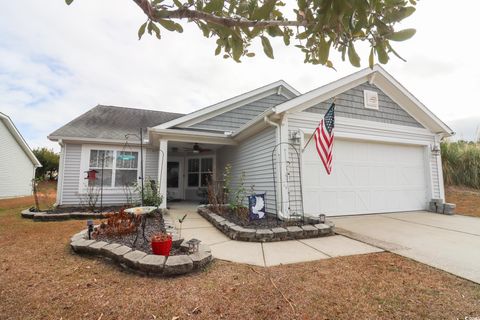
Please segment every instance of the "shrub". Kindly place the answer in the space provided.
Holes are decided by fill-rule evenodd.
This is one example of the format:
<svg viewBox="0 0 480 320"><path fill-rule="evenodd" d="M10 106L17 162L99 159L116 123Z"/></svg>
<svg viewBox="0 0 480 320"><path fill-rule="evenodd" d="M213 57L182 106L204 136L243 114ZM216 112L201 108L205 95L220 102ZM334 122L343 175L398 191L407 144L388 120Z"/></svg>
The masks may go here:
<svg viewBox="0 0 480 320"><path fill-rule="evenodd" d="M156 184L154 180L149 179L144 182L143 203L144 206L153 206L158 207L162 204L163 200L163 196L161 194L160 196L160 191ZM141 184L136 182L135 186L135 190L139 195L140 200L142 196Z"/></svg>
<svg viewBox="0 0 480 320"><path fill-rule="evenodd" d="M480 189L480 144L471 142L459 141L457 142L441 142L442 167L445 185L457 185Z"/></svg>

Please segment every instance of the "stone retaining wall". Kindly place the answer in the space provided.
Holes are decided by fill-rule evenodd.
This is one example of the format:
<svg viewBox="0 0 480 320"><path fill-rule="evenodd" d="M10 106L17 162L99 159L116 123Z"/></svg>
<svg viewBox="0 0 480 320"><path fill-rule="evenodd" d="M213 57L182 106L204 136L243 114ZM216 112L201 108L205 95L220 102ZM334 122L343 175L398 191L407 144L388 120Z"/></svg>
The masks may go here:
<svg viewBox="0 0 480 320"><path fill-rule="evenodd" d="M301 239L312 238L333 235L334 224L328 220L325 224L309 224L301 226L276 227L268 229L262 229L246 228L229 221L219 215L212 212L205 206L199 206L197 212L206 219L226 235L233 240L253 242L268 242Z"/></svg>
<svg viewBox="0 0 480 320"><path fill-rule="evenodd" d="M36 212L32 212L27 209L21 211L22 218L32 219L35 221L60 221L72 219L102 219L106 218L106 213L84 212L59 213ZM162 213L168 212L168 209L160 209Z"/></svg>
<svg viewBox="0 0 480 320"><path fill-rule="evenodd" d="M73 251L79 254L85 254L101 256L127 269L143 274L161 276L172 276L184 274L196 271L207 265L212 259L211 249L208 246L200 244L198 253L188 254L188 246L183 239L179 239L177 243L185 254L171 256L167 257L159 255L148 254L125 245L87 239L88 231L84 230L71 237L70 241L70 245ZM173 225L173 221L168 217L164 217L166 224Z"/></svg>

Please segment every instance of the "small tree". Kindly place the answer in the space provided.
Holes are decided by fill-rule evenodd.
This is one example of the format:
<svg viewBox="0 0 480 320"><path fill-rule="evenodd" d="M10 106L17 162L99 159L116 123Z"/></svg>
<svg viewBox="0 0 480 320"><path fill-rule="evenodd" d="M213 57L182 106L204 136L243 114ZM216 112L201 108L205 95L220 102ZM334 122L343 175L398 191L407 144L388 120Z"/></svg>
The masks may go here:
<svg viewBox="0 0 480 320"><path fill-rule="evenodd" d="M37 148L33 150L33 152L39 161L42 165L42 167L37 168L36 173L36 178L41 180L48 179L52 179L58 173L59 163L59 154L54 152L52 149L48 149L44 147L42 148Z"/></svg>

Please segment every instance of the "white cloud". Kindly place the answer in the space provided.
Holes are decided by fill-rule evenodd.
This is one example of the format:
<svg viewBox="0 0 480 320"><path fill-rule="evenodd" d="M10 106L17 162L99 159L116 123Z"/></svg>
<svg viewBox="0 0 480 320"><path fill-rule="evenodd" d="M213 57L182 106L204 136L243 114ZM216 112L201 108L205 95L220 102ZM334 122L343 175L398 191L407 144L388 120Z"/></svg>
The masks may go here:
<svg viewBox="0 0 480 320"><path fill-rule="evenodd" d="M132 1L97 0L77 0L69 7L62 1L30 1L3 3L0 27L0 110L10 115L32 146L54 145L45 138L49 133L97 104L105 104L147 108L186 113L280 79L285 80L301 91L307 91L355 71L354 67L340 61L337 56L334 60L338 72L322 67L303 64L302 54L293 46L285 48L280 41L273 41L276 60L266 58L258 44L254 46L257 56L252 59L246 59L240 64L214 56L215 44L213 40L203 38L199 30L185 24L185 34L163 32L161 41L147 35L140 41L136 40L137 29L145 19L142 13ZM419 31L412 40L397 44L396 48L408 60L407 64L394 59L385 67L433 111L445 121L474 116L480 113L474 104L480 83L480 69L472 43L476 9L462 11L462 15L452 15L450 2L439 0L434 2L420 2L416 13L404 23L405 27L415 27ZM479 6L466 1L459 1L455 6Z"/></svg>

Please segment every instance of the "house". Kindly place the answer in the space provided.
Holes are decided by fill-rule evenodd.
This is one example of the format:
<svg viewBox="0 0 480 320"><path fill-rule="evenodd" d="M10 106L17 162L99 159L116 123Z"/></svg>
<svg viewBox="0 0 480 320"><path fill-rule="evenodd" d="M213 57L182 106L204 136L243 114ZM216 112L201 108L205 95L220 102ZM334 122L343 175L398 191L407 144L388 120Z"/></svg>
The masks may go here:
<svg viewBox="0 0 480 320"><path fill-rule="evenodd" d="M32 194L32 181L35 176L35 169L42 166L31 150L9 117L0 111L0 198L27 196Z"/></svg>
<svg viewBox="0 0 480 320"><path fill-rule="evenodd" d="M61 151L58 194L58 204L66 206L78 205L87 191L89 182L84 175L91 169L100 170L104 158L104 203L115 204L125 203L125 185L135 182L140 174L140 139L125 139L125 133L139 133L139 128L144 128L144 179L156 181L163 197L170 199L198 200L210 172L220 181L226 164L232 164L232 187L238 187L243 172L246 191L266 194L267 211L288 215L302 211L306 214L348 215L386 212L424 210L431 199L445 199L439 145L442 139L453 134L452 130L446 125L380 66L358 72L309 92L301 94L282 80L185 115L172 113L105 106L97 106L51 134L48 138L61 144ZM335 141L333 171L331 175L326 175L313 143L305 144L335 97L336 105Z"/></svg>

